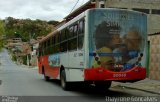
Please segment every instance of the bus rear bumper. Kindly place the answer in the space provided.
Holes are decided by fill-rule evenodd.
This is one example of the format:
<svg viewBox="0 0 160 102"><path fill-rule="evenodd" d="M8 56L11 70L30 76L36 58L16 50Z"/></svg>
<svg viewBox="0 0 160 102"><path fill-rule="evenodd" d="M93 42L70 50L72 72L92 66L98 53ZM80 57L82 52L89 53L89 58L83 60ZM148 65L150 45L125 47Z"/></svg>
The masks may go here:
<svg viewBox="0 0 160 102"><path fill-rule="evenodd" d="M84 77L86 78L83 78L87 81L106 81L104 80L108 81L106 80L110 81L108 80L113 81L131 81L138 80L142 80L146 78L146 69L144 68L138 67L136 67L131 70L123 72L115 72L107 70L103 68L89 68L84 70Z"/></svg>

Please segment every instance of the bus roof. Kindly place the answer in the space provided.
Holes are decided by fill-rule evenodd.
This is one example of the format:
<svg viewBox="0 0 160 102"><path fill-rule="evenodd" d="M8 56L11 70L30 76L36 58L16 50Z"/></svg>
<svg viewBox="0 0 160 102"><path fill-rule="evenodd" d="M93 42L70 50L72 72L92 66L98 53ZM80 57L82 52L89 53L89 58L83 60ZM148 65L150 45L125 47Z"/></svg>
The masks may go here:
<svg viewBox="0 0 160 102"><path fill-rule="evenodd" d="M53 36L58 32L66 27L71 24L84 17L85 17L86 13L86 12L94 10L107 10L105 9L110 10L114 10L118 11L116 10L121 11L126 11L138 13L145 15L148 15L142 12L132 10L126 9L111 8L91 8L83 12L77 16L75 17L71 20L63 24L62 26L58 27L57 28L57 29L50 33L41 40L40 39L40 43L41 43L46 40L52 36Z"/></svg>

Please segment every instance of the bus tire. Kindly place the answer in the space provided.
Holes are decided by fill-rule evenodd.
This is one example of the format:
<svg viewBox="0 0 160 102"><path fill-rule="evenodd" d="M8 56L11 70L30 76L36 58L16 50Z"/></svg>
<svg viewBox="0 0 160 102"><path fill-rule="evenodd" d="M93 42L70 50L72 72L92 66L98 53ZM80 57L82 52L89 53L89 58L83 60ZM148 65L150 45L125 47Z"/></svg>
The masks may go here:
<svg viewBox="0 0 160 102"><path fill-rule="evenodd" d="M96 88L99 89L105 89L103 90L108 89L112 86L111 85L112 81L97 81L94 83Z"/></svg>
<svg viewBox="0 0 160 102"><path fill-rule="evenodd" d="M62 86L63 90L68 90L69 89L68 84L70 83L66 82L66 77L65 70L62 70L60 76L61 84L61 88Z"/></svg>
<svg viewBox="0 0 160 102"><path fill-rule="evenodd" d="M48 76L46 76L44 68L43 67L43 72L45 81L49 81L50 79L50 77Z"/></svg>

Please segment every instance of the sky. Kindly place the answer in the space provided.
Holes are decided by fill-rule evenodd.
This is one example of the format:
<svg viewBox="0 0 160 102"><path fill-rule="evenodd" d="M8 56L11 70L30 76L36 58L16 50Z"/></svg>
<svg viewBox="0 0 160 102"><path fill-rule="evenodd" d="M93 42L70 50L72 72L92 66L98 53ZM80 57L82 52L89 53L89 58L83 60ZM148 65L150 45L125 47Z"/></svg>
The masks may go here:
<svg viewBox="0 0 160 102"><path fill-rule="evenodd" d="M28 19L28 18L33 20L37 19L49 21L51 20L55 20L60 21L69 14L75 5L78 0L0 0L0 19L5 19L7 17L13 17L19 19ZM76 7L74 8L77 8L88 1L90 0L79 0Z"/></svg>

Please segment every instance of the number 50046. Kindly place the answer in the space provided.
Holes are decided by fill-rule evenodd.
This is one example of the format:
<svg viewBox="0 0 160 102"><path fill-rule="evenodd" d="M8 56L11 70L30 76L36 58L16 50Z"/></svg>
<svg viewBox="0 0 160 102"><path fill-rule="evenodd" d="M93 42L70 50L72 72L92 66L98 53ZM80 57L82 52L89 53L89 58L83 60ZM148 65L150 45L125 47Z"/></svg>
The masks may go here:
<svg viewBox="0 0 160 102"><path fill-rule="evenodd" d="M113 77L126 77L126 74L113 74Z"/></svg>

